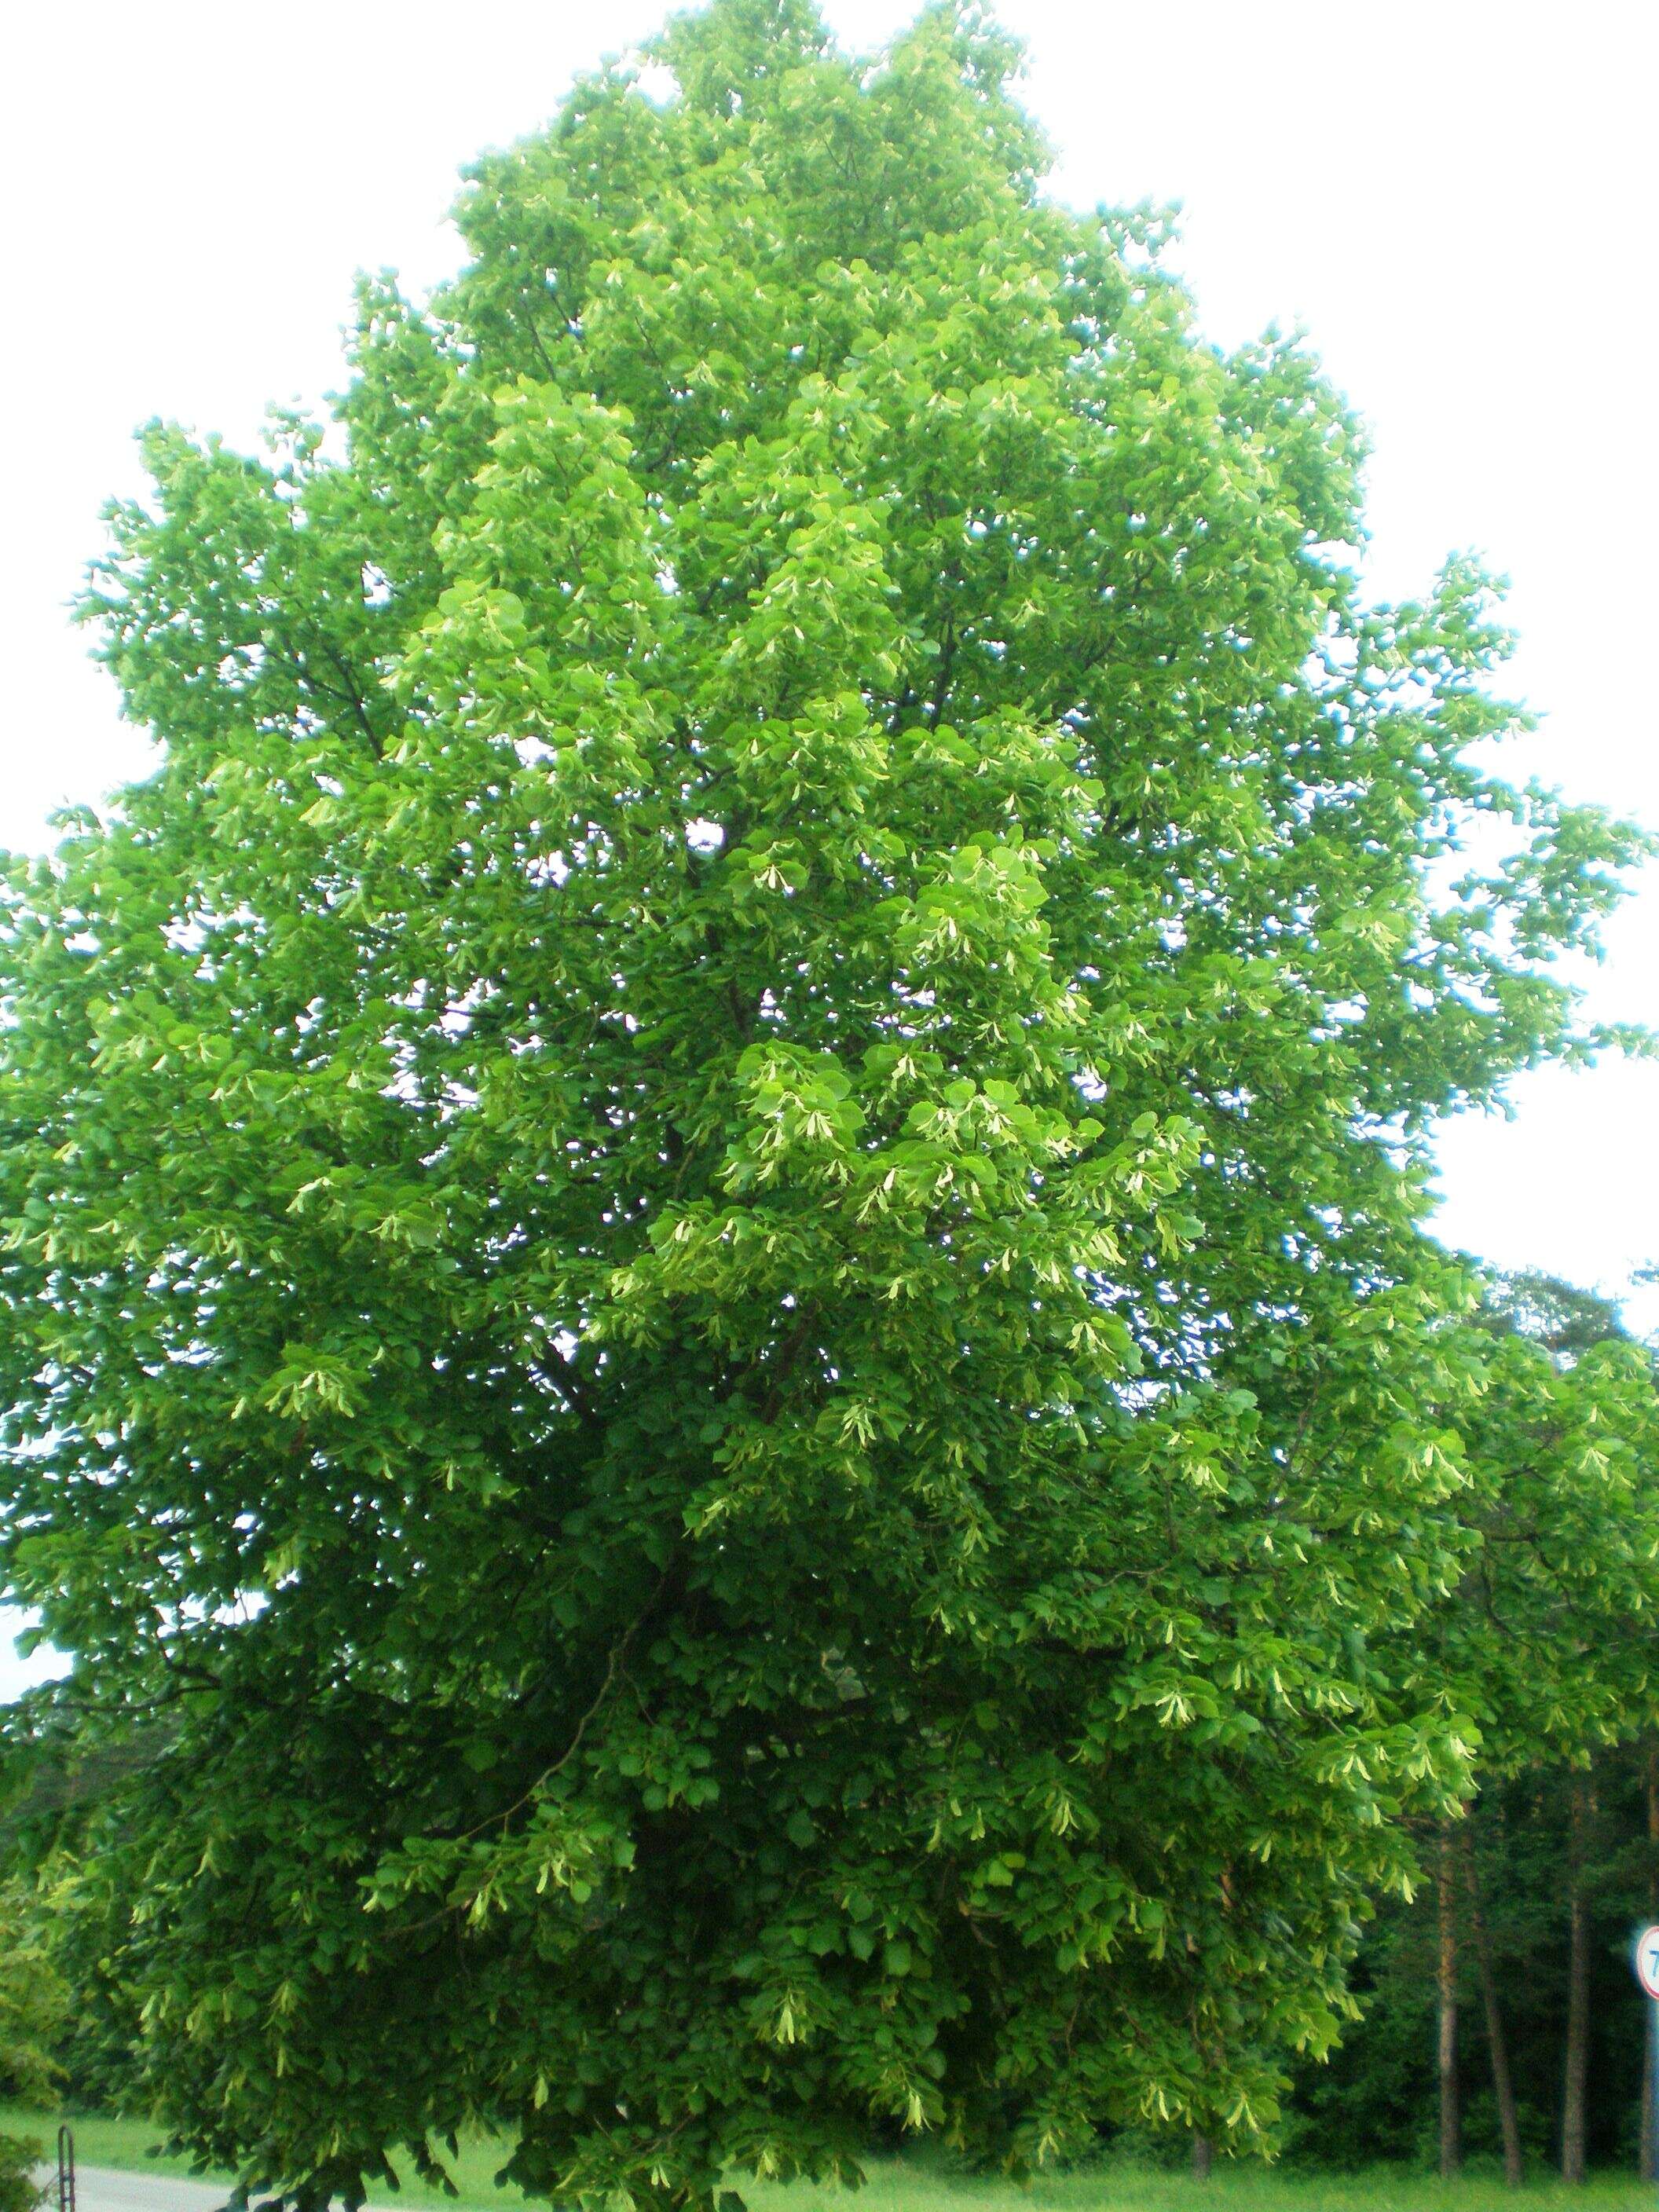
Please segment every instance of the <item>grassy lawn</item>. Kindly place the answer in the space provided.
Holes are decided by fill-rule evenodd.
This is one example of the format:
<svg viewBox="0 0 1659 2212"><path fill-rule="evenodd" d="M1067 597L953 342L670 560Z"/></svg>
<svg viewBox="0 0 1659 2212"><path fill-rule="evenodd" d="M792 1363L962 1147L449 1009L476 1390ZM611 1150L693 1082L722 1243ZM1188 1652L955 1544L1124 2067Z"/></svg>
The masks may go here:
<svg viewBox="0 0 1659 2212"><path fill-rule="evenodd" d="M186 2176L193 2171L189 2160L149 2156L148 2152L158 2141L158 2130L142 2122L67 2112L49 2113L11 2106L0 2106L0 2131L34 2138L43 2144L47 2160L55 2161L55 2139L59 2123L67 2119L74 2132L77 2166L106 2166Z"/></svg>
<svg viewBox="0 0 1659 2212"><path fill-rule="evenodd" d="M1517 2198L1495 2177L1471 2177L1449 2185L1401 2167L1376 2167L1352 2175L1323 2174L1260 2165L1223 2163L1207 2185L1194 2183L1185 2172L1116 2165L1036 2181L1024 2190L997 2181L969 2179L909 2162L872 2163L867 2185L859 2197L859 2212L1653 2212L1654 2191L1632 2176L1597 2176L1583 2190L1568 2190L1540 2176ZM810 2212L810 2191L758 2187L744 2191L756 2212Z"/></svg>
<svg viewBox="0 0 1659 2212"><path fill-rule="evenodd" d="M1539 2173L1518 2200L1494 2177L1472 2176L1449 2186L1400 2167L1377 2167L1353 2175L1328 2175L1251 2165L1223 2166L1208 2185L1197 2185L1183 2173L1118 2165L1039 2180L1026 2187L962 2177L941 2163L921 2160L872 2160L866 2186L854 2198L842 2192L816 2192L804 2185L746 2185L742 2191L755 2212L1652 2212L1655 2193L1630 2175L1597 2175L1582 2190L1570 2191ZM0 2106L0 2130L35 2135L50 2148L61 2116L74 2127L78 2165L189 2175L189 2161L150 2155L158 2132L147 2123L100 2116L54 2115ZM494 2186L501 2146L476 2138L465 2143L454 2168L460 2204L410 2177L398 2202L416 2207L514 2208L526 2202L519 2191Z"/></svg>

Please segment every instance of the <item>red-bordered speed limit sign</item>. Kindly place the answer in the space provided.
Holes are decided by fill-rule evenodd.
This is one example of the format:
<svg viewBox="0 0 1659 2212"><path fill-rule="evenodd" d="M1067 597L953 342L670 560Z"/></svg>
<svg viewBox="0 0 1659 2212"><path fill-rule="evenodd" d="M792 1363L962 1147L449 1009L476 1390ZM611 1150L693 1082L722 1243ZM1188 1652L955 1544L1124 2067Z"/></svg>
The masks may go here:
<svg viewBox="0 0 1659 2212"><path fill-rule="evenodd" d="M1651 1998L1659 2000L1659 1924L1650 1924L1643 1928L1636 1938L1633 1952L1633 1964L1637 1978L1644 1991Z"/></svg>

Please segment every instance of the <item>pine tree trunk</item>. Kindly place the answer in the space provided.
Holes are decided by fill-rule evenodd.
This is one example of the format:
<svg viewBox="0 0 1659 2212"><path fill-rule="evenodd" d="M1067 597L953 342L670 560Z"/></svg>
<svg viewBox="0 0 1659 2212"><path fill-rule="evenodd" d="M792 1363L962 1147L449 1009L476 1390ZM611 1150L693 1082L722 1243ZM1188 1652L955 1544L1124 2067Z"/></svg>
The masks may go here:
<svg viewBox="0 0 1659 2212"><path fill-rule="evenodd" d="M1482 1908L1479 1876L1471 1829L1466 1826L1462 1840L1472 1931L1474 1941L1495 2099L1499 2118L1506 2183L1512 2187L1522 2185L1524 2167L1506 2033L1499 2002L1489 1938Z"/></svg>
<svg viewBox="0 0 1659 2212"><path fill-rule="evenodd" d="M1448 2179L1458 2173L1462 2161L1461 2118L1457 2057L1458 1968L1454 1847L1450 1823L1443 1825L1439 1847L1438 1887L1439 1936L1438 1973L1439 2172Z"/></svg>
<svg viewBox="0 0 1659 2212"><path fill-rule="evenodd" d="M1194 2132L1192 2145L1192 2172L1194 2179L1206 2181L1211 2178L1212 2167L1212 2146L1210 2137L1200 2132Z"/></svg>
<svg viewBox="0 0 1659 2212"><path fill-rule="evenodd" d="M1590 1802L1588 1778L1575 1774L1572 1784L1569 1904L1569 1978L1561 2147L1562 2180L1575 2185L1585 2179L1585 2110L1589 2027L1589 1905L1585 1873Z"/></svg>

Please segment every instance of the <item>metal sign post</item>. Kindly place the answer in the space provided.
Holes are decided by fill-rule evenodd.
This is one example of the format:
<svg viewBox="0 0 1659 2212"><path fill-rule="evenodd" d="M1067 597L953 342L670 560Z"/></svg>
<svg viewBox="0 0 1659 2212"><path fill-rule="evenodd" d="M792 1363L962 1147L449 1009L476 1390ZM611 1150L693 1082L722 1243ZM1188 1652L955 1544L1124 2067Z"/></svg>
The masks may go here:
<svg viewBox="0 0 1659 2212"><path fill-rule="evenodd" d="M1650 1923L1641 1928L1635 1939L1632 1953L1633 1967L1639 1984L1648 2000L1646 2050L1650 2089L1647 2102L1653 2115L1653 2125L1659 2130L1659 1923Z"/></svg>
<svg viewBox="0 0 1659 2212"><path fill-rule="evenodd" d="M71 2130L67 2124L62 2124L58 2132L58 2212L76 2212L74 2140Z"/></svg>

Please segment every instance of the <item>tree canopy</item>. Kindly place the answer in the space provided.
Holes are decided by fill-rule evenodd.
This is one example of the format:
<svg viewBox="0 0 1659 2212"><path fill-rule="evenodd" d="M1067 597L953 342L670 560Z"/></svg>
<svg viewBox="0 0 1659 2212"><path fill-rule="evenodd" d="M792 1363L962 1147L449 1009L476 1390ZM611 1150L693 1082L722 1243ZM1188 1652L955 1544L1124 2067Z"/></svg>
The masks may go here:
<svg viewBox="0 0 1659 2212"><path fill-rule="evenodd" d="M1485 576L1454 560L1419 605L1372 605L1359 584L1361 431L1303 345L1206 343L1152 209L1082 217L1042 195L1042 145L1007 89L1016 50L971 9L933 9L875 61L840 54L805 0L715 0L652 46L676 89L654 99L622 64L575 86L544 134L476 165L459 203L467 267L429 304L364 283L346 388L325 422L280 416L262 459L153 426L150 498L119 507L88 603L129 713L160 741L157 770L8 878L1 1188L6 1575L76 1667L13 1725L149 1742L101 1802L78 1894L157 2105L185 2143L308 2206L374 2185L386 2154L483 2118L514 2130L511 2173L534 2192L708 2205L726 2175L846 2172L875 2117L1018 2165L1136 2115L1245 2137L1271 2124L1287 2051L1328 2044L1364 1899L1411 1868L1401 1814L1455 1802L1474 1731L1457 1700L1386 1654L1465 1562L1456 1409L1478 1385L1437 1317L1472 1295L1422 1231L1426 1133L1521 1067L1592 1044L1551 961L1593 940L1636 834L1492 771L1514 712L1488 686L1505 644ZM1556 1386L1516 1370L1516 1421Z"/></svg>
<svg viewBox="0 0 1659 2212"><path fill-rule="evenodd" d="M1468 1542L1464 1575L1429 1619L1407 1623L1387 1664L1471 1711L1481 1733L1467 1818L1437 1824L1437 1880L1425 1897L1389 1903L1362 1948L1364 2020L1328 2072L1299 2068L1290 2133L1328 2144L1339 2119L1344 2155L1359 2161L1420 2149L1437 2117L1442 2170L1457 2166L1468 2124L1473 2145L1502 2151L1509 2179L1520 2181L1528 2154L1558 2147L1565 2179L1582 2181L1591 2150L1613 2156L1636 2139L1650 2160L1652 2113L1642 2098L1644 2001L1628 1967L1629 1928L1659 1910L1659 1373L1653 1347L1632 1343L1609 1302L1534 1273L1489 1282L1480 1313L1457 1328L1479 1395L1456 1414L1466 1441L1458 1513ZM1483 2092L1459 2014L1480 2008L1490 2068L1491 2094Z"/></svg>

